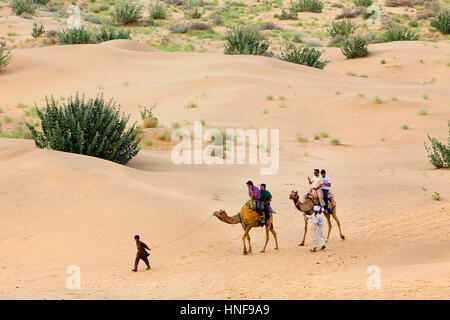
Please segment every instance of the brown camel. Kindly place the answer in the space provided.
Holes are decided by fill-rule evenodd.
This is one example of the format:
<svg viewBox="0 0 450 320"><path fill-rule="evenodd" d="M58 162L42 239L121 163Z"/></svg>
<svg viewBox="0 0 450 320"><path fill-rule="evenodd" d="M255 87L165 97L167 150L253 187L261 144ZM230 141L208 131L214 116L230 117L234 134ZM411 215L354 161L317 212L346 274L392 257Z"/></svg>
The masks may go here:
<svg viewBox="0 0 450 320"><path fill-rule="evenodd" d="M307 232L308 221L305 215L311 215L314 211L314 206L317 204L309 197L305 197L305 202L301 203L299 200L299 196L297 191L292 191L289 198L293 201L296 208L300 211L304 213L304 218L305 224L303 240L299 245L304 246L306 236ZM345 237L342 233L340 223L336 213L336 205L332 210L331 215L336 222L339 229L340 236L343 241ZM326 210L325 214L328 224L328 232L327 241L328 241L332 227L330 218L330 214Z"/></svg>
<svg viewBox="0 0 450 320"><path fill-rule="evenodd" d="M243 221L248 217L244 216L242 217L238 214L230 217L224 210L220 209L219 211L216 211L212 214L220 220L226 223L231 224L241 224L244 230L244 234L242 238L243 242L244 249L243 254L252 253L251 240L250 241L249 231L254 227L261 227L265 225L256 220L251 223L247 224ZM264 253L268 243L269 239L269 230L273 234L275 241L276 245L275 249L278 250L278 246L277 235L273 227L273 214L272 214L266 226L266 239L264 247L260 252ZM259 215L254 210L244 214ZM247 251L245 239L247 239L249 246L249 250Z"/></svg>

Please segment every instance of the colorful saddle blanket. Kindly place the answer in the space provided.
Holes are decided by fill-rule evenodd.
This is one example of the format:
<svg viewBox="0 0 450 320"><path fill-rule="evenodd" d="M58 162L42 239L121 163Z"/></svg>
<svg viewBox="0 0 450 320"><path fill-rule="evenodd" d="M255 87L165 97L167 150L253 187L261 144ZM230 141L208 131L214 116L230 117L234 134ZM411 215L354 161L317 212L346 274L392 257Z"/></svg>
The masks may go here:
<svg viewBox="0 0 450 320"><path fill-rule="evenodd" d="M246 226L252 225L256 223L257 221L262 222L264 222L263 221L257 211L256 207L256 203L254 200L250 200L246 202L246 203L238 214L240 218L242 223Z"/></svg>

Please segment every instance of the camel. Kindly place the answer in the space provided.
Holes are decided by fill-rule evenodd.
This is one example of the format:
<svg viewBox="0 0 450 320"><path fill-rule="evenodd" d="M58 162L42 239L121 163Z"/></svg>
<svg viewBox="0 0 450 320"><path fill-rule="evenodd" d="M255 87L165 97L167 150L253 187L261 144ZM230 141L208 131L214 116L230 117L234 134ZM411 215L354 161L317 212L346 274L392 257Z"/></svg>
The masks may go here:
<svg viewBox="0 0 450 320"><path fill-rule="evenodd" d="M254 210L248 208L248 204L245 204L240 213L230 217L224 210L215 211L213 215L223 222L230 224L241 224L244 230L244 234L242 238L243 242L243 254L252 253L251 240L249 235L249 231L254 227L260 227L265 226L259 220L259 214ZM275 241L276 245L275 250L279 249L278 247L277 234L274 229L273 224L273 214L272 214L266 226L266 239L264 247L260 252L264 253L268 243L269 239L269 230L273 234ZM248 239L249 250L247 250L246 244L245 240Z"/></svg>
<svg viewBox="0 0 450 320"><path fill-rule="evenodd" d="M305 198L305 203L301 203L299 200L299 196L297 191L292 191L289 198L293 201L296 208L300 211L304 213L305 226L303 239L299 246L304 246L306 236L307 232L308 221L305 215L311 215L314 211L314 207L318 202L318 198L316 203L312 197L307 195ZM341 230L340 222L337 216L336 211L336 205L332 210L331 215L336 222L338 227L341 239L345 241L345 237ZM330 218L330 214L326 210L325 216L327 220L328 224L328 232L327 241L328 241L332 227Z"/></svg>

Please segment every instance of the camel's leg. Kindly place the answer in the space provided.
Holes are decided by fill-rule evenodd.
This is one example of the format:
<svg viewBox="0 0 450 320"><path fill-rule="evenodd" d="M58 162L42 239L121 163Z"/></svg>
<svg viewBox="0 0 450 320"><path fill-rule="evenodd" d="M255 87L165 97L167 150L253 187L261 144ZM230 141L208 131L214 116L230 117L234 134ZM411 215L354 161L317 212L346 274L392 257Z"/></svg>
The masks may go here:
<svg viewBox="0 0 450 320"><path fill-rule="evenodd" d="M275 250L278 250L279 249L278 244L277 238L277 234L274 229L273 227L273 223L272 225L271 223L270 230L272 233L274 237L276 244Z"/></svg>
<svg viewBox="0 0 450 320"><path fill-rule="evenodd" d="M344 240L345 238L345 237L342 232L341 229L340 222L337 216L335 208L332 212L333 219L336 221L339 231L341 239Z"/></svg>
<svg viewBox="0 0 450 320"><path fill-rule="evenodd" d="M265 226L266 235L266 239L264 247L264 248L259 252L264 253L268 243L269 239L269 232L270 226L268 225Z"/></svg>
<svg viewBox="0 0 450 320"><path fill-rule="evenodd" d="M308 220L305 216L304 218L305 222L304 233L303 239L301 243L298 245L303 246L304 246L305 242L306 234L307 234Z"/></svg>
<svg viewBox="0 0 450 320"><path fill-rule="evenodd" d="M251 228L251 226L249 226L245 228L245 231L243 237L242 237L244 248L243 254L245 255L247 254L247 250L245 241Z"/></svg>
<svg viewBox="0 0 450 320"><path fill-rule="evenodd" d="M330 218L331 218L330 215L331 214L325 214L325 216L327 220L328 225L328 229L327 242L329 239L330 234L332 227L332 226Z"/></svg>
<svg viewBox="0 0 450 320"><path fill-rule="evenodd" d="M252 253L251 240L249 234L247 234L247 238L249 246L249 248L248 253Z"/></svg>

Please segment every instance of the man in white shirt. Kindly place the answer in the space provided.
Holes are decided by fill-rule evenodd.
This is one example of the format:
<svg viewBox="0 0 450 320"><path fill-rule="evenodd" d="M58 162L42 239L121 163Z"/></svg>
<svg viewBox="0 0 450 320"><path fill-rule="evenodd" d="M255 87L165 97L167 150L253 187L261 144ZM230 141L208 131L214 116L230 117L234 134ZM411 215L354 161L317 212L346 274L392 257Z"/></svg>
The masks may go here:
<svg viewBox="0 0 450 320"><path fill-rule="evenodd" d="M323 182L320 173L319 169L314 169L314 175L312 179L309 178L309 175L308 177L308 181L311 186L310 192L312 193L316 192L318 196L320 205L323 207L325 204L323 196L322 187Z"/></svg>
<svg viewBox="0 0 450 320"><path fill-rule="evenodd" d="M331 212L332 210L328 208L328 202L329 190L331 186L331 182L329 178L326 176L326 172L323 168L321 171L322 181L323 182L322 186L321 190L322 189L325 205L325 209L331 214Z"/></svg>

